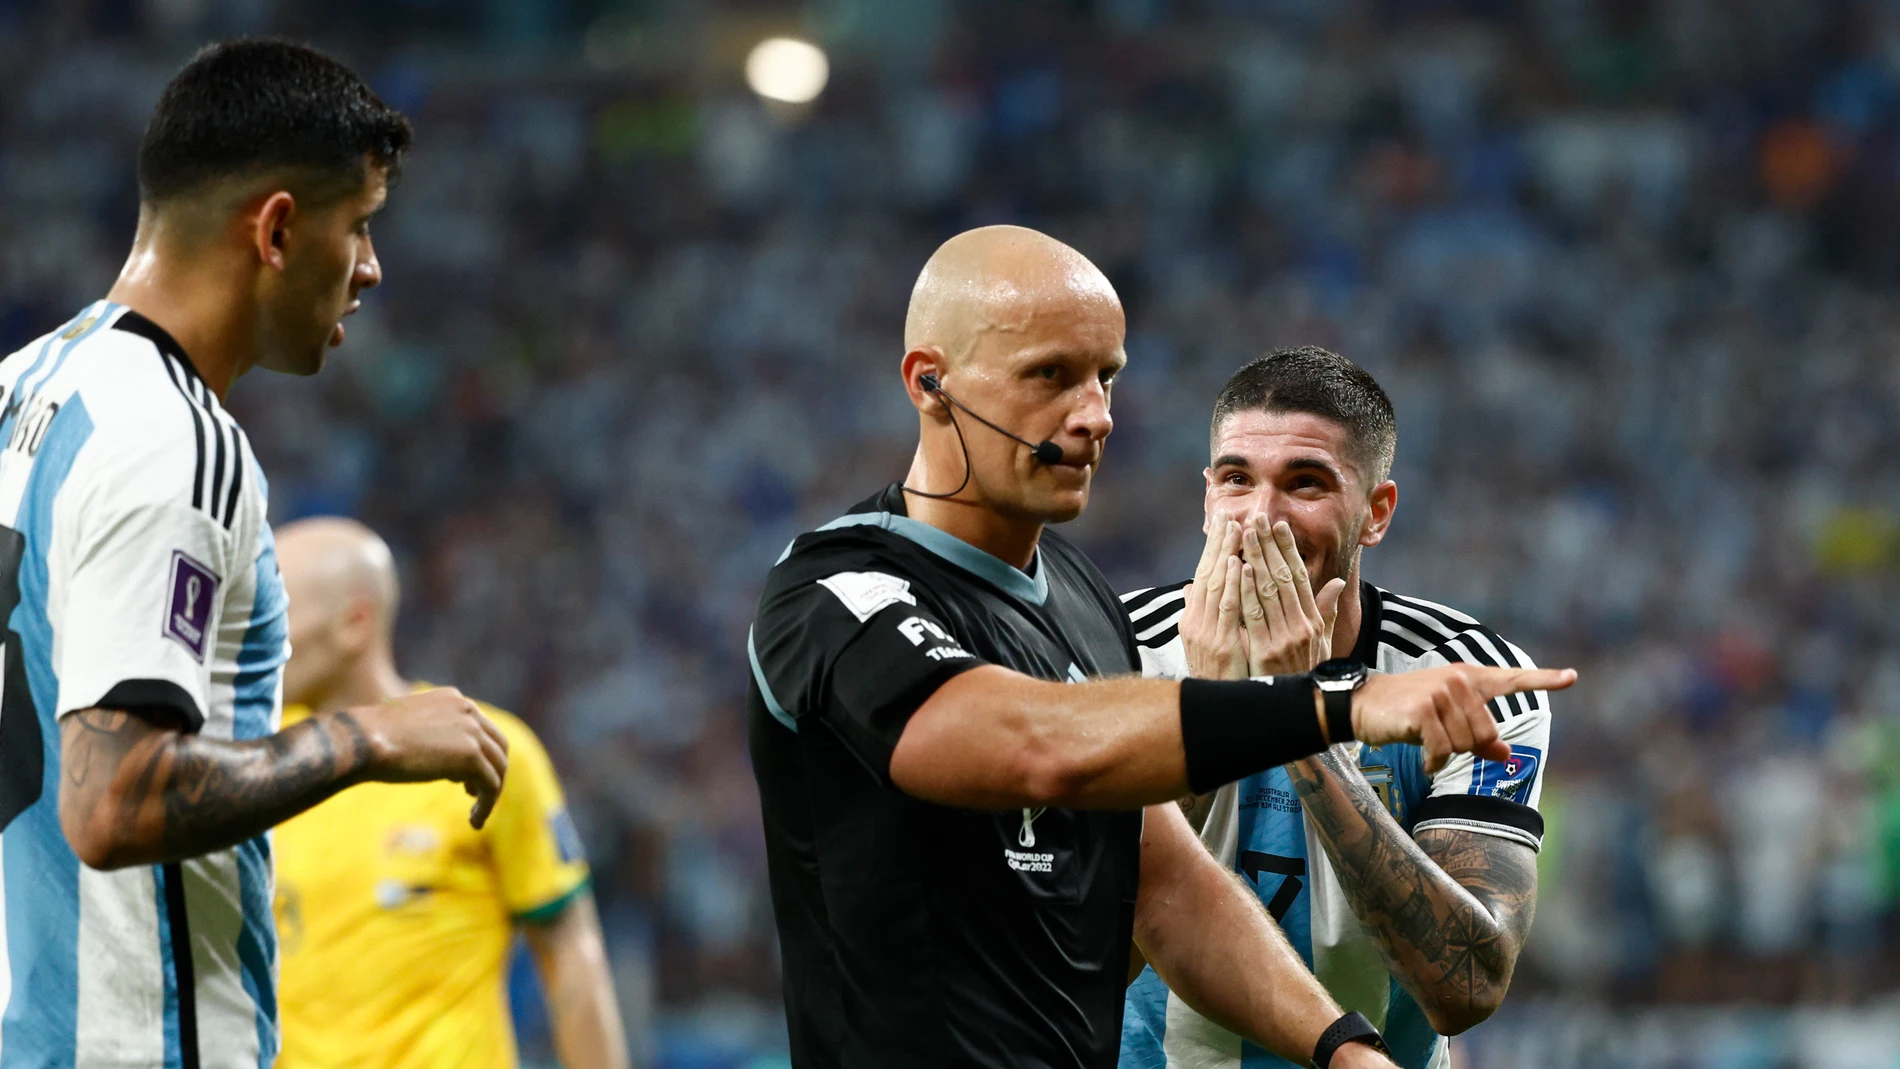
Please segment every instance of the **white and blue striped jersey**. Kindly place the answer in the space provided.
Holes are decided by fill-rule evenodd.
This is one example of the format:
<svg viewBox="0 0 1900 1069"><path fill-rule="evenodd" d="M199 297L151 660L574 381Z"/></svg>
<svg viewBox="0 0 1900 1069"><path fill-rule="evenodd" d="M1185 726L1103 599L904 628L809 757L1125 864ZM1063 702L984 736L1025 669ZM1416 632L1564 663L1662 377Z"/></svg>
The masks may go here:
<svg viewBox="0 0 1900 1069"><path fill-rule="evenodd" d="M1361 1012L1381 1029L1397 1063L1405 1069L1445 1069L1448 1049L1411 996L1389 974L1371 937L1359 924L1284 768L1273 768L1217 790L1201 837L1206 846L1256 893L1313 973L1344 1008ZM1513 755L1507 763L1459 755L1435 776L1426 775L1419 746L1356 747L1359 767L1399 824L1410 834L1429 827L1453 827L1542 847L1543 820L1537 811L1548 749L1551 711L1547 692L1498 698L1490 708ZM1531 667L1531 658L1494 631L1454 609L1361 584L1363 623L1352 658L1379 672L1406 672L1458 662ZM1291 1069L1292 1064L1203 1018L1169 990L1150 967L1128 989L1119 1069ZM1189 674L1178 626L1187 582L1124 594L1146 676L1183 679Z"/></svg>
<svg viewBox="0 0 1900 1069"><path fill-rule="evenodd" d="M61 717L88 707L166 707L193 731L220 739L254 739L276 731L282 665L287 656L286 600L265 518L265 485L245 437L169 334L125 307L102 300L0 364L0 597L8 611L0 705L0 992L0 1069L265 1069L277 1053L271 847L265 837L183 863L100 871L81 864L62 833L57 811Z"/></svg>

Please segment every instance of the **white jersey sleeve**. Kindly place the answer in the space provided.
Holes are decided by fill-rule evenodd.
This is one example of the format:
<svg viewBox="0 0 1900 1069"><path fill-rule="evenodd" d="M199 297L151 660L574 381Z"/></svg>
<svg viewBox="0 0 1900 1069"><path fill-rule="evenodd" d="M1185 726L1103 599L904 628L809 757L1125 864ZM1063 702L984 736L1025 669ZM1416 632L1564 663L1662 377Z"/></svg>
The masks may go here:
<svg viewBox="0 0 1900 1069"><path fill-rule="evenodd" d="M1518 841L1540 850L1544 825L1538 810L1549 748L1551 709L1549 692L1538 691L1496 699L1490 705L1501 739L1511 747L1509 760L1479 759L1470 754L1457 754L1430 780L1429 793L1413 813L1413 834L1429 828L1456 828ZM1423 634L1439 641L1409 666L1409 670L1422 670L1456 662L1509 667L1536 668L1533 658L1489 628L1443 605L1386 593L1384 608L1388 625L1404 626L1413 637Z"/></svg>
<svg viewBox="0 0 1900 1069"><path fill-rule="evenodd" d="M169 709L193 731L199 730L211 705L211 676L227 586L246 561L235 560L233 532L202 503L203 451L175 433L143 438L124 426L87 451L60 501L57 545L49 563L49 585L63 592L54 624L56 672L59 683L57 716L89 707Z"/></svg>

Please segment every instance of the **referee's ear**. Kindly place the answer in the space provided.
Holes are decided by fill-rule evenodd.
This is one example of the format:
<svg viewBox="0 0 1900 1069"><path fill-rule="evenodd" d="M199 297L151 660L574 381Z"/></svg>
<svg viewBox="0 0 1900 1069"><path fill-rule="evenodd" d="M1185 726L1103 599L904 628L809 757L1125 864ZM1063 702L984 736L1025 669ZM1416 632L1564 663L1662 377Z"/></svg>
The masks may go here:
<svg viewBox="0 0 1900 1069"><path fill-rule="evenodd" d="M934 376L936 382L941 382L941 378L947 369L947 362L941 349L934 345L923 345L906 352L902 364L902 372L907 392L914 406L921 412L941 412L945 405L924 383L925 376Z"/></svg>
<svg viewBox="0 0 1900 1069"><path fill-rule="evenodd" d="M1372 488L1368 495L1368 512L1367 519L1361 530L1359 545L1368 548L1378 545L1383 539L1391 523L1398 499L1398 487L1392 479L1386 479Z"/></svg>

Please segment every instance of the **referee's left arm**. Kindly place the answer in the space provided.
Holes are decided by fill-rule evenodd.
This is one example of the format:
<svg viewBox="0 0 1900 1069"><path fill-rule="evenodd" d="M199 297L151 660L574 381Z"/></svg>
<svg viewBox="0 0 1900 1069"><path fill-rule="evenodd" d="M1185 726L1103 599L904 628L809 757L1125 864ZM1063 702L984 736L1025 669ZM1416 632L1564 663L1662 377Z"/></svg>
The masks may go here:
<svg viewBox="0 0 1900 1069"><path fill-rule="evenodd" d="M818 558L776 568L761 601L750 652L762 694L787 722L817 718L874 774L919 799L966 808L1001 809L1029 806L1130 809L1165 802L1321 751L1331 742L1306 676L1235 682L1154 680L1131 677L1078 683L1052 683L976 659L923 588L851 560L854 570L828 571ZM1566 687L1575 676L1566 671L1454 667L1372 679L1352 698L1351 722L1340 731L1371 743L1418 741L1439 754L1495 747L1498 733L1484 702L1502 693Z"/></svg>

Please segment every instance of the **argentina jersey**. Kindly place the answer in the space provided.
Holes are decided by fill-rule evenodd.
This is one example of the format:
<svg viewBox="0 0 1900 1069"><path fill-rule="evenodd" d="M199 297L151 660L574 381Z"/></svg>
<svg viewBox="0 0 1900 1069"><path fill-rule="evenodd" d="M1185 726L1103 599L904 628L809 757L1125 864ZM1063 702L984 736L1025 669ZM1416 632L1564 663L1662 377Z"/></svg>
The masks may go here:
<svg viewBox="0 0 1900 1069"><path fill-rule="evenodd" d="M1361 1012L1381 1030L1397 1064L1408 1069L1445 1069L1448 1049L1408 992L1387 971L1377 947L1356 918L1318 836L1308 825L1288 771L1276 767L1217 790L1201 833L1204 844L1256 893L1313 973L1344 1008ZM1497 699L1490 708L1513 757L1503 762L1457 755L1435 776L1426 775L1419 746L1361 747L1357 764L1396 821L1410 835L1426 828L1452 827L1541 847L1543 823L1538 813L1550 725L1548 694L1536 692ZM1533 668L1527 654L1469 616L1443 606L1361 584L1362 624L1352 658L1380 672L1406 672L1457 662ZM1128 989L1119 1069L1279 1069L1293 1065L1202 1017L1171 992L1150 967ZM1187 582L1124 594L1146 677L1185 678L1189 672L1178 628Z"/></svg>
<svg viewBox="0 0 1900 1069"><path fill-rule="evenodd" d="M0 1069L199 1067L264 1069L278 1050L270 845L263 837L187 862L101 871L82 865L63 835L58 815L61 718L86 708L166 707L190 730L218 739L255 739L275 732L287 642L286 601L265 519L265 484L244 435L171 338L150 320L102 300L53 333L0 361L0 594L7 610L0 692L0 905Z"/></svg>

